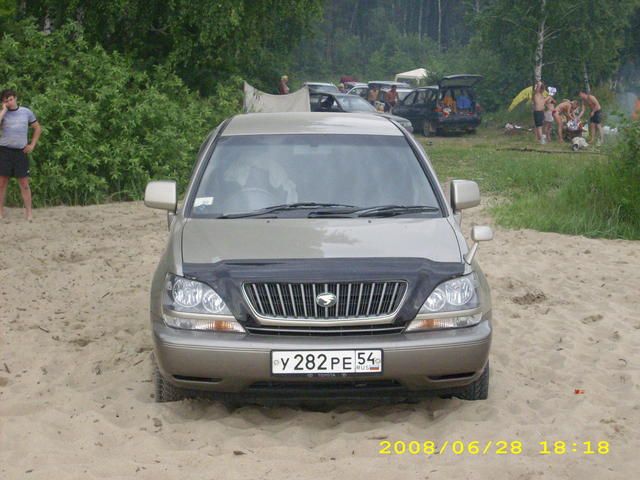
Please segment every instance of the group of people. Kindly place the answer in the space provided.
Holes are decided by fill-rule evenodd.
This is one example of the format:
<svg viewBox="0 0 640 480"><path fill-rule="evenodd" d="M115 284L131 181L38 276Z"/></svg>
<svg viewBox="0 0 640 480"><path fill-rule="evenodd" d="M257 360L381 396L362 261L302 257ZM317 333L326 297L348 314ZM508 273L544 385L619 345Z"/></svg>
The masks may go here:
<svg viewBox="0 0 640 480"><path fill-rule="evenodd" d="M32 221L32 201L29 183L29 160L28 155L34 150L41 134L41 128L33 112L28 108L19 105L17 94L13 89L7 89L0 92L0 219L4 218L4 205L7 188L11 177L16 177L18 181L25 208L25 216L27 220ZM31 141L27 140L29 128L33 129Z"/></svg>
<svg viewBox="0 0 640 480"><path fill-rule="evenodd" d="M544 83L540 81L535 84L532 104L536 138L542 145L551 139L552 128L555 122L557 128L558 142L564 142L564 133L570 127L581 132L582 126L582 118L588 108L590 112L589 117L589 143L595 142L598 146L604 142L604 133L602 125L601 105L595 96L585 91L579 93L581 101L564 99L560 103L554 98L553 89L548 91Z"/></svg>
<svg viewBox="0 0 640 480"><path fill-rule="evenodd" d="M391 88L383 93L382 100L384 104L384 111L387 112L392 113L393 110L397 105L399 99L396 85L392 85ZM377 102L379 98L380 89L377 85L373 84L369 89L367 93L367 101L375 107Z"/></svg>

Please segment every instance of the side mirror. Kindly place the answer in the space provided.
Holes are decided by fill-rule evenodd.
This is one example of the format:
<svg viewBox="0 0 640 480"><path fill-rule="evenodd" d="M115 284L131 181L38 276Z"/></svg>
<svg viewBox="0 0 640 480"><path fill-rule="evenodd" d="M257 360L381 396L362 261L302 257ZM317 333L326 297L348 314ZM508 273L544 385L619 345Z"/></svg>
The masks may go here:
<svg viewBox="0 0 640 480"><path fill-rule="evenodd" d="M166 210L170 212L175 213L177 209L177 196L176 181L164 181L153 181L148 183L145 190L144 202L147 207L158 209Z"/></svg>
<svg viewBox="0 0 640 480"><path fill-rule="evenodd" d="M479 188L476 182L465 180L452 180L451 185L451 205L454 211L454 213L464 209L470 208L480 204L480 193Z"/></svg>
<svg viewBox="0 0 640 480"><path fill-rule="evenodd" d="M472 228L471 235L472 241L474 242L471 249L467 254L465 258L466 263L471 264L472 261L477 251L478 246L479 242L488 241L493 240L493 233L492 229L488 226L475 226Z"/></svg>

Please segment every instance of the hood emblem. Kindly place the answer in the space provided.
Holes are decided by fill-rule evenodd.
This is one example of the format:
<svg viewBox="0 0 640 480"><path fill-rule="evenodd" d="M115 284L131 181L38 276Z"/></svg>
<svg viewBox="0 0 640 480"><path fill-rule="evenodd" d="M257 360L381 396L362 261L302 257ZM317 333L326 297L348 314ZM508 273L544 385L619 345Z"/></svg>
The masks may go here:
<svg viewBox="0 0 640 480"><path fill-rule="evenodd" d="M330 292L324 292L317 295L316 300L318 306L326 308L331 307L335 305L337 301L336 295Z"/></svg>

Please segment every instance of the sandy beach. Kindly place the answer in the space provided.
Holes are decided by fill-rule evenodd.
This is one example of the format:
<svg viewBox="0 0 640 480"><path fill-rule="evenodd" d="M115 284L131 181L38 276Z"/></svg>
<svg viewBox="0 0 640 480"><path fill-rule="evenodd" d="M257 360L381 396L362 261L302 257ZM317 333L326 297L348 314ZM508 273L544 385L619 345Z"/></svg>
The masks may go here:
<svg viewBox="0 0 640 480"><path fill-rule="evenodd" d="M495 240L481 245L478 256L493 290L494 329L489 400L477 402L431 399L413 404L379 405L343 405L326 412L302 408L245 406L231 411L219 403L191 400L168 404L154 404L150 357L152 345L148 323L148 287L166 237L166 216L137 202L96 206L36 209L33 223L24 222L21 209L8 209L0 228L0 479L198 479L329 478L510 479L631 479L638 475L640 438L640 242L590 239L524 230L512 231L495 227ZM478 441L481 448L492 442L486 453L456 455L450 448L431 454L380 455L383 441L434 441L440 451L444 443ZM472 224L492 223L484 206L465 213L463 229L467 234ZM567 453L539 454L545 440L553 453L555 441L566 441ZM497 454L496 442L508 442L507 455ZM523 443L520 455L509 451L514 441ZM598 441L609 444L608 454L598 453ZM589 442L596 454L584 454Z"/></svg>

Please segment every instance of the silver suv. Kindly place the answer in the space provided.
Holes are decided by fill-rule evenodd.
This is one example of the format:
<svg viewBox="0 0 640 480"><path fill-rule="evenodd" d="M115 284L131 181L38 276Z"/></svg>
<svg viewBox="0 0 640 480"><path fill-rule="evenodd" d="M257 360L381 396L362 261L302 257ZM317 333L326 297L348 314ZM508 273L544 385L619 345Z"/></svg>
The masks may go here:
<svg viewBox="0 0 640 480"><path fill-rule="evenodd" d="M263 398L349 399L379 397L405 399L429 393L472 400L488 398L491 302L487 281L474 258L478 242L493 238L489 227L472 227L473 246L469 250L460 229L460 210L480 204L479 189L474 182L453 180L446 197L423 149L405 129L388 119L369 115L320 113L242 114L225 121L212 132L202 146L183 203L178 207L175 181L150 181L145 192L146 206L168 210L170 237L152 281L150 305L154 344L156 401L171 401L204 394L230 401L259 401Z"/></svg>

